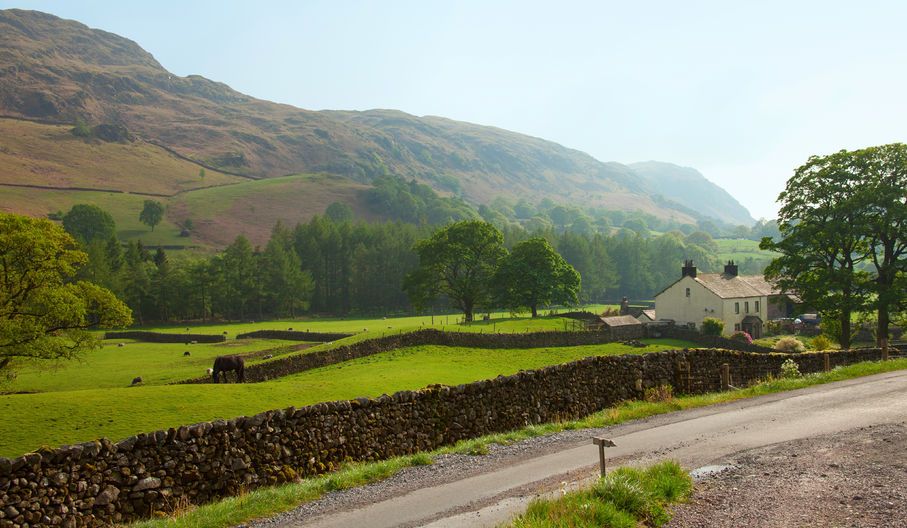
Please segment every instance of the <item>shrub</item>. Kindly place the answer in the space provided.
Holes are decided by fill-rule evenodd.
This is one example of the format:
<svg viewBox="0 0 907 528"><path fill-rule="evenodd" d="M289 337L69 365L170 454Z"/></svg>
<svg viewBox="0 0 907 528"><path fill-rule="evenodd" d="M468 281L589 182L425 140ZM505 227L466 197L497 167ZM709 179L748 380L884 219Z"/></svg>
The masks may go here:
<svg viewBox="0 0 907 528"><path fill-rule="evenodd" d="M673 400L673 389L671 385L664 384L656 387L649 388L645 390L644 399L649 402L667 402Z"/></svg>
<svg viewBox="0 0 907 528"><path fill-rule="evenodd" d="M828 350L834 347L834 343L830 338L823 334L813 338L811 342L811 346L813 350Z"/></svg>
<svg viewBox="0 0 907 528"><path fill-rule="evenodd" d="M703 320L701 327L701 331L704 335L717 336L722 335L724 327L724 322L721 320L716 318L708 317Z"/></svg>
<svg viewBox="0 0 907 528"><path fill-rule="evenodd" d="M749 344L753 343L752 337L746 332L738 331L732 334L730 338L734 340Z"/></svg>
<svg viewBox="0 0 907 528"><path fill-rule="evenodd" d="M792 359L787 359L782 363L781 368L781 378L799 378L801 375L798 364Z"/></svg>
<svg viewBox="0 0 907 528"><path fill-rule="evenodd" d="M798 353L805 351L805 345L800 341L793 337L783 337L777 341L774 346L774 350L782 352Z"/></svg>

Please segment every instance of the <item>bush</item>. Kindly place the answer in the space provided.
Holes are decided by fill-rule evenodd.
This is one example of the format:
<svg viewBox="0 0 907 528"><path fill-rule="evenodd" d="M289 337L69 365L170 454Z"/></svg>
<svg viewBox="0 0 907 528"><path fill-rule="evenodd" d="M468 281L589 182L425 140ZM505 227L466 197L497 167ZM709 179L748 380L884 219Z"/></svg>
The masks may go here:
<svg viewBox="0 0 907 528"><path fill-rule="evenodd" d="M731 335L730 339L738 341L749 344L753 343L752 337L746 332L738 331Z"/></svg>
<svg viewBox="0 0 907 528"><path fill-rule="evenodd" d="M783 337L776 342L774 346L774 350L782 352L797 353L805 351L805 345L800 341L793 337Z"/></svg>
<svg viewBox="0 0 907 528"><path fill-rule="evenodd" d="M801 375L798 365L793 359L787 359L782 363L781 368L781 377L790 379L795 378L799 378Z"/></svg>
<svg viewBox="0 0 907 528"><path fill-rule="evenodd" d="M813 350L828 350L834 347L834 342L828 337L823 334L815 337L811 342L811 346Z"/></svg>
<svg viewBox="0 0 907 528"><path fill-rule="evenodd" d="M703 320L701 327L701 331L704 335L717 336L721 336L723 332L724 326L724 322L721 320L716 318L708 317Z"/></svg>

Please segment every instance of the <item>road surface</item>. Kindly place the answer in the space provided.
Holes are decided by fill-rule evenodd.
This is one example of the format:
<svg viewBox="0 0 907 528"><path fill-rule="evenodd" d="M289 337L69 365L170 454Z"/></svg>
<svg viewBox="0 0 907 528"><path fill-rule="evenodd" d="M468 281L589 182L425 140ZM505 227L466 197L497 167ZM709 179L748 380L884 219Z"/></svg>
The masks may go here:
<svg viewBox="0 0 907 528"><path fill-rule="evenodd" d="M598 472L598 453L590 436L607 436L617 444L606 452L611 465L646 464L666 458L676 459L685 467L690 469L720 462L735 453L763 446L874 425L904 422L907 418L907 371L899 371L665 415L609 428L569 434L564 441L533 452L521 452L510 459L495 462L487 467L448 476L441 483L431 479L423 486L418 480L384 484L357 490L348 501L343 493L306 506L268 521L268 526L327 528L339 528L356 526L453 528L497 525L523 510L533 497L559 489L566 481L572 486L594 478ZM483 457L475 457L479 466Z"/></svg>

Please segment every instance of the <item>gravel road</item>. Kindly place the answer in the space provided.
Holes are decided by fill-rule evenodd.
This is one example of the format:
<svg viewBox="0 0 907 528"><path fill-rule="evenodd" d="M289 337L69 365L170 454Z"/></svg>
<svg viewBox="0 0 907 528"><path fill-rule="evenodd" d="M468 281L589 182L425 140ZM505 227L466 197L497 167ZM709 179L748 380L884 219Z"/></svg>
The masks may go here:
<svg viewBox="0 0 907 528"><path fill-rule="evenodd" d="M734 467L698 481L692 501L676 508L670 528L793 527L894 527L907 525L907 424L903 423L863 427L848 431L773 445L743 452L718 462Z"/></svg>

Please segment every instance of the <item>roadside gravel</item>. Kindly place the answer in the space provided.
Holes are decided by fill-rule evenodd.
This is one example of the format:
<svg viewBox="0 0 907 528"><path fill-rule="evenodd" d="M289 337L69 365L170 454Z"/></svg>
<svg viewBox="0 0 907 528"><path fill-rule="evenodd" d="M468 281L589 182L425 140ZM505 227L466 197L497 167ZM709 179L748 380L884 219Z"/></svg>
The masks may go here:
<svg viewBox="0 0 907 528"><path fill-rule="evenodd" d="M856 527L865 528L907 526L907 423L896 423L856 429L830 435L784 443L742 452L722 462L736 467L709 476L698 482L690 502L676 507L674 517L668 526L672 528L791 527Z"/></svg>

